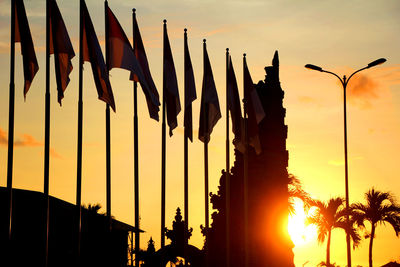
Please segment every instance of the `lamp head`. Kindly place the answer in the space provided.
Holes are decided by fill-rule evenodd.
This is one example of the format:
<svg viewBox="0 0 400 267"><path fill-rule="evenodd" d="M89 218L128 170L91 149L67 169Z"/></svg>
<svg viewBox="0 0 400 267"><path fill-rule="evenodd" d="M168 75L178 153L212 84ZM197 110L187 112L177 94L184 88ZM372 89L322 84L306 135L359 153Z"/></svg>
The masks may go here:
<svg viewBox="0 0 400 267"><path fill-rule="evenodd" d="M310 64L306 64L308 65L305 65L305 69L306 68L313 70L319 71L322 72L322 68L321 67Z"/></svg>
<svg viewBox="0 0 400 267"><path fill-rule="evenodd" d="M385 58L382 58L378 59L368 64L367 68L370 68L384 63L385 61L386 63L386 59Z"/></svg>

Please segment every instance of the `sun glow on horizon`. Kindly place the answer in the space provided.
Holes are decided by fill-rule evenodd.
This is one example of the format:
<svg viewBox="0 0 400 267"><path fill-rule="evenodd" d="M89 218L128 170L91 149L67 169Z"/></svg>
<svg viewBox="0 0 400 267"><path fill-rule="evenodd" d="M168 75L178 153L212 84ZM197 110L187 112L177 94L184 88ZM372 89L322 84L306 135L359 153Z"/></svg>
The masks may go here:
<svg viewBox="0 0 400 267"><path fill-rule="evenodd" d="M303 203L301 200L296 199L294 202L294 214L289 215L288 224L288 231L292 241L295 246L301 246L306 244L315 240L317 236L317 229L315 225L307 225L306 222L307 215L304 210ZM309 216L312 212L312 210L308 212Z"/></svg>

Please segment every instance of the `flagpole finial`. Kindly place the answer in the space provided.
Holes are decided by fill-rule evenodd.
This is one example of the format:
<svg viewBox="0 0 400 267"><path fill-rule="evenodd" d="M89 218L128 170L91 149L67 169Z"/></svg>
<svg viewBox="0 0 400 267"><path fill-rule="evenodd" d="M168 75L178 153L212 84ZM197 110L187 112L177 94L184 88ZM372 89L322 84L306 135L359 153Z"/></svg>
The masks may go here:
<svg viewBox="0 0 400 267"><path fill-rule="evenodd" d="M245 54L244 52L243 57L246 57L246 53Z"/></svg>
<svg viewBox="0 0 400 267"><path fill-rule="evenodd" d="M165 20L164 18L163 23L166 24L167 22L166 18Z"/></svg>
<svg viewBox="0 0 400 267"><path fill-rule="evenodd" d="M187 28L184 28L184 32L187 33Z"/></svg>
<svg viewBox="0 0 400 267"><path fill-rule="evenodd" d="M206 39L203 39L203 43L206 43Z"/></svg>
<svg viewBox="0 0 400 267"><path fill-rule="evenodd" d="M132 11L132 13L135 13L136 12L136 8L133 8Z"/></svg>
<svg viewBox="0 0 400 267"><path fill-rule="evenodd" d="M226 52L229 52L229 48L226 48Z"/></svg>

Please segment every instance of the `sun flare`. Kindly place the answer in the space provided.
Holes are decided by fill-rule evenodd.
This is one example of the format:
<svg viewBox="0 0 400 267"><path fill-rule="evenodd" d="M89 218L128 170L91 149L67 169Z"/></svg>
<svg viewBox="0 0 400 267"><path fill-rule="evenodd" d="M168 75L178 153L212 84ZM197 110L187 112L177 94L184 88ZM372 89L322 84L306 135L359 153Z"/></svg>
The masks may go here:
<svg viewBox="0 0 400 267"><path fill-rule="evenodd" d="M307 215L304 210L303 205L303 201L296 199L294 202L294 214L289 215L288 224L288 231L292 241L295 246L299 246L304 245L316 239L317 234L317 230L315 225L306 225L306 219Z"/></svg>

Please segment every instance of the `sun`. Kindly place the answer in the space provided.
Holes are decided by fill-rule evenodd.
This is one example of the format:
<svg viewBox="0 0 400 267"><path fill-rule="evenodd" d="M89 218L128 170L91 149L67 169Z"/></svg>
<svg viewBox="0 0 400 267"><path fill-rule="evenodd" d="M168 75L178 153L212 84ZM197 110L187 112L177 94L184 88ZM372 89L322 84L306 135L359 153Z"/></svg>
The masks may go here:
<svg viewBox="0 0 400 267"><path fill-rule="evenodd" d="M303 201L296 199L294 202L294 214L289 215L288 224L288 231L292 241L295 246L301 246L315 240L317 235L317 230L315 225L306 225L306 219L307 215L304 210L303 205Z"/></svg>

